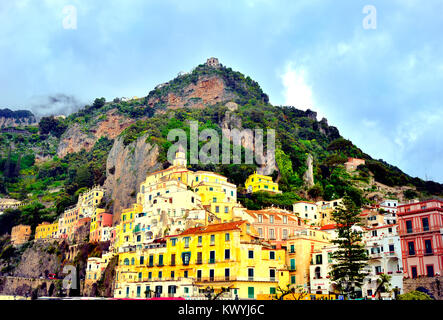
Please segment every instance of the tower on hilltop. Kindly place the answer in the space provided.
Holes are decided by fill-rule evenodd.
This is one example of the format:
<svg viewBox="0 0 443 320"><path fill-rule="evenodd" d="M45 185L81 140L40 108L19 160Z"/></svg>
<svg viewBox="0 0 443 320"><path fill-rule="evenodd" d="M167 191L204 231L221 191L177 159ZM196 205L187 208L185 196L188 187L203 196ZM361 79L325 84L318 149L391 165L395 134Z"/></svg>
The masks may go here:
<svg viewBox="0 0 443 320"><path fill-rule="evenodd" d="M187 165L186 153L182 145L180 144L175 154L175 157L173 161L173 166L182 166L186 167Z"/></svg>
<svg viewBox="0 0 443 320"><path fill-rule="evenodd" d="M218 58L212 57L210 58L208 58L206 64L208 66L218 68L220 65Z"/></svg>

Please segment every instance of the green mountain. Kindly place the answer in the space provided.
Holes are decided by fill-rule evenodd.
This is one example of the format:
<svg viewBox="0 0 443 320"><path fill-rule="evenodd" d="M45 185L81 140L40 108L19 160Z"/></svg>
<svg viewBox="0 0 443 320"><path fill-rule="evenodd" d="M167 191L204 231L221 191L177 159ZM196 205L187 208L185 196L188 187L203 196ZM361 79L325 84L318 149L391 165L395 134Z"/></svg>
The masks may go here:
<svg viewBox="0 0 443 320"><path fill-rule="evenodd" d="M123 185L131 176L115 177L116 166L107 167L108 156L113 148L127 148L127 157L138 152L135 142L157 147L158 152L152 154L154 164L148 168L143 168L145 173L168 165L166 158L167 149L173 144L166 137L171 128L182 128L189 134L189 121L198 121L200 130L208 128L216 130L221 136L225 128L256 129L276 129L276 160L277 168L272 177L278 181L283 194L279 195L257 194L250 196L242 194L245 178L257 168L257 164L225 165L190 165L191 169L201 169L214 171L226 176L239 187L239 200L249 208L259 208L271 205L288 207L298 199L327 200L341 197L347 192L358 205L371 202L378 197L392 197L402 199L417 197L442 196L443 184L411 177L395 167L381 160L373 159L350 141L341 137L338 129L329 125L326 119L316 120L316 113L310 110L304 111L288 106L273 106L256 81L223 65L206 63L198 66L191 71L153 89L145 97L128 100L117 98L107 103L103 97L65 118L57 117L45 117L40 120L38 127L24 126L14 131L2 130L0 137L0 193L2 197L10 197L33 203L0 216L0 233L9 232L12 224L27 223L33 226L44 220L53 220L67 207L75 203L80 192L96 184L109 185L110 194L115 194L115 184L108 183L111 178ZM354 172L347 172L343 165L349 157L363 158L367 162ZM134 200L138 185L126 182L126 195ZM100 205L114 208L113 198ZM310 180L308 168L312 170L313 185ZM309 156L314 160L309 168Z"/></svg>

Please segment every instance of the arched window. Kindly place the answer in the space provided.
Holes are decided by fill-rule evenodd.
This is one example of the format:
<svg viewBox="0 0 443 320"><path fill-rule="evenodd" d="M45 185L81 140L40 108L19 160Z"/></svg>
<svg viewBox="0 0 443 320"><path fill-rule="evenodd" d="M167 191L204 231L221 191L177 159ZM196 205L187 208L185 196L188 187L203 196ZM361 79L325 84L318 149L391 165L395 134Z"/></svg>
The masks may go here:
<svg viewBox="0 0 443 320"><path fill-rule="evenodd" d="M124 265L129 265L129 259L127 258L125 258L124 263Z"/></svg>
<svg viewBox="0 0 443 320"><path fill-rule="evenodd" d="M321 277L321 269L320 267L316 267L315 270L315 277L316 279L320 279Z"/></svg>
<svg viewBox="0 0 443 320"><path fill-rule="evenodd" d="M132 258L131 261L131 265L134 265L135 263L135 258Z"/></svg>

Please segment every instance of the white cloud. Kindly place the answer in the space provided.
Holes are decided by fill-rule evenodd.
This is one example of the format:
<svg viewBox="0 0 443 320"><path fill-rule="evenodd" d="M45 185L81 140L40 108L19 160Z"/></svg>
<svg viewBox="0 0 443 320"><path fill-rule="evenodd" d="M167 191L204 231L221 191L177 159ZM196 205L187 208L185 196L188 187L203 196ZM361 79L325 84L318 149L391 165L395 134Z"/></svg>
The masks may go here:
<svg viewBox="0 0 443 320"><path fill-rule="evenodd" d="M283 95L284 97L284 104L296 107L297 109L304 110L310 109L318 112L314 106L314 100L312 92L312 87L308 84L306 80L308 76L307 72L305 68L301 66L297 67L291 62L286 65L285 72L281 76L282 83L284 87ZM320 115L318 113L318 118L321 119Z"/></svg>

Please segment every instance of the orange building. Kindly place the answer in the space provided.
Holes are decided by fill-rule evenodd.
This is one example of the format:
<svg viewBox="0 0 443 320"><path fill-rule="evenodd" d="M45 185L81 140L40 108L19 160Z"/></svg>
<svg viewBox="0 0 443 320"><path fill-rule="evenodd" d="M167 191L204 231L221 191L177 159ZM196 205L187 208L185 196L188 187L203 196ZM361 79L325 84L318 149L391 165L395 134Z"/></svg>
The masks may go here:
<svg viewBox="0 0 443 320"><path fill-rule="evenodd" d="M31 234L31 227L28 225L17 225L12 228L11 233L11 241L13 245L19 245L23 244L28 241Z"/></svg>

